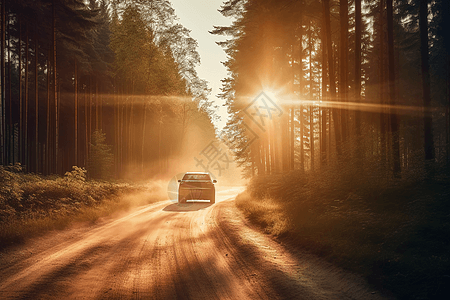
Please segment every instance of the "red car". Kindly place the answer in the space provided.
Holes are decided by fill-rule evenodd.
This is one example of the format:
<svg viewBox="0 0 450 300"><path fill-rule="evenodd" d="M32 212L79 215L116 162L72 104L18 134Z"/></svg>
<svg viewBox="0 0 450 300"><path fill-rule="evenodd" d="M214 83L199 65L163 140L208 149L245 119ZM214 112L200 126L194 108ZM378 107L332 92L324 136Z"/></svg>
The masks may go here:
<svg viewBox="0 0 450 300"><path fill-rule="evenodd" d="M215 203L215 188L214 184L218 181L212 180L210 174L205 172L187 172L180 181L178 180L179 184L178 193L178 203L184 203L188 200L210 200L210 203Z"/></svg>

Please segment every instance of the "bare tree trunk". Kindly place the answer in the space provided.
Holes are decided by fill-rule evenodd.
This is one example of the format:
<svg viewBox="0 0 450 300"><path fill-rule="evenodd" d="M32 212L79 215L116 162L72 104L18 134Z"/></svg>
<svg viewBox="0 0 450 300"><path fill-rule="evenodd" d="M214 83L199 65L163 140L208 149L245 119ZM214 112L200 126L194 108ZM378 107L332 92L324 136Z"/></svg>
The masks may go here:
<svg viewBox="0 0 450 300"><path fill-rule="evenodd" d="M50 156L49 151L50 147L50 87L51 71L50 60L51 54L50 50L49 50L47 62L47 105L46 126L46 136L45 167L45 174L49 175L50 171L50 162L49 160ZM51 47L48 48L51 49Z"/></svg>
<svg viewBox="0 0 450 300"><path fill-rule="evenodd" d="M290 108L290 161L290 170L294 170L295 168L295 107L293 104ZM294 56L294 50L293 52L294 47L292 45L291 52L291 60L292 78L291 91L293 94L294 90L295 73L294 66L295 61Z"/></svg>
<svg viewBox="0 0 450 300"><path fill-rule="evenodd" d="M56 101L57 109L56 117L57 119L57 131L56 129L58 140L56 141L59 141L59 126L60 114L61 108L60 110L61 97L60 99L61 93L61 83L58 83L57 88L57 103ZM57 165L57 172L59 175L62 171L64 154L64 151L61 151L61 153L57 152L56 154L58 158L59 165ZM61 155L61 159L59 159L59 155ZM61 167L62 168L58 169L60 165Z"/></svg>
<svg viewBox="0 0 450 300"><path fill-rule="evenodd" d="M18 48L19 70L19 123L19 127L18 148L18 160L23 164L23 130L23 108L22 81L22 55L21 51L22 47L22 33L21 20L20 17L18 21L19 25L19 33Z"/></svg>
<svg viewBox="0 0 450 300"><path fill-rule="evenodd" d="M447 157L446 156L447 164L450 162L450 57L447 57L447 116L446 120L447 124L446 135L446 147L447 147L446 151Z"/></svg>
<svg viewBox="0 0 450 300"><path fill-rule="evenodd" d="M98 88L98 82L96 77L95 81L95 85L96 89L95 96L96 114L96 131L100 130L99 129L99 105Z"/></svg>
<svg viewBox="0 0 450 300"><path fill-rule="evenodd" d="M388 35L388 46L389 68L389 86L390 104L395 108L396 102L396 91L395 74L394 43L393 20L393 0L387 0L387 13ZM391 124L392 140L393 162L393 168L394 176L400 177L401 168L400 163L399 131L398 116L397 111L394 109L394 111L391 111L390 118Z"/></svg>
<svg viewBox="0 0 450 300"><path fill-rule="evenodd" d="M362 20L361 11L361 0L355 0L355 97L354 101L359 104L361 101L361 24ZM359 106L355 112L355 123L357 151L357 156L360 156L361 148L361 112Z"/></svg>
<svg viewBox="0 0 450 300"><path fill-rule="evenodd" d="M35 30L35 86L35 170L37 174L39 171L39 116L39 100L38 93L39 89L38 76L38 61L39 57L38 48L38 40L37 27ZM38 23L36 17L36 24Z"/></svg>
<svg viewBox="0 0 450 300"><path fill-rule="evenodd" d="M92 131L92 79L90 74L89 77L89 139L88 146L91 141ZM89 148L90 150L90 147Z"/></svg>
<svg viewBox="0 0 450 300"><path fill-rule="evenodd" d="M114 93L113 94L113 104L114 110L113 114L114 120L114 169L116 179L118 176L118 92L115 77L113 80Z"/></svg>
<svg viewBox="0 0 450 300"><path fill-rule="evenodd" d="M98 95L99 99L99 128L102 132L103 126L103 98L101 86L100 87L100 91Z"/></svg>
<svg viewBox="0 0 450 300"><path fill-rule="evenodd" d="M380 102L381 106L380 119L380 140L381 148L380 146L381 158L381 163L384 165L386 162L387 153L386 134L386 120L385 109L383 106L385 103L385 77L384 58L385 46L384 23L384 18L385 0L380 0L380 13L379 18L380 26L379 31L380 29L380 66L379 64L380 72Z"/></svg>
<svg viewBox="0 0 450 300"><path fill-rule="evenodd" d="M276 172L275 152L275 140L274 135L275 129L274 131L274 126L273 122L269 122L268 124L269 140L270 161L270 166L271 174Z"/></svg>
<svg viewBox="0 0 450 300"><path fill-rule="evenodd" d="M124 158L124 146L125 148L124 141L124 133L125 119L123 118L127 117L125 115L126 113L125 108L126 108L124 99L125 91L125 90L122 83L122 89L121 98L122 102L121 109L121 113L120 138L119 142L120 148L120 155L121 163L120 161L121 170L120 168L121 172L123 170Z"/></svg>
<svg viewBox="0 0 450 300"><path fill-rule="evenodd" d="M58 164L59 144L58 146L59 138L59 134L58 101L58 96L57 73L57 61L56 28L56 19L55 4L55 0L52 0L52 18L53 48L53 76L54 88L55 122L55 154L54 152L55 158L55 173L58 173Z"/></svg>
<svg viewBox="0 0 450 300"><path fill-rule="evenodd" d="M144 162L145 144L145 137L146 131L145 133L146 125L146 103L144 103L144 106L143 111L144 109L143 116L143 122L142 139L141 157L141 173L143 176L144 172Z"/></svg>
<svg viewBox="0 0 450 300"><path fill-rule="evenodd" d="M314 122L313 109L313 105L310 105L310 148L311 158L310 156L311 162L311 171L314 171Z"/></svg>
<svg viewBox="0 0 450 300"><path fill-rule="evenodd" d="M24 162L28 171L30 171L28 141L28 105L29 91L28 87L29 71L28 73L29 67L28 69L29 63L29 32L28 25L27 23L26 34L26 45L25 58L26 62L25 67L25 114L24 118L25 123L24 134Z"/></svg>
<svg viewBox="0 0 450 300"><path fill-rule="evenodd" d="M291 170L295 170L295 117L295 107L293 104L290 109L290 122L291 126L290 137L291 143L290 162L290 168Z"/></svg>
<svg viewBox="0 0 450 300"><path fill-rule="evenodd" d="M85 87L84 90L84 111L85 131L85 149L84 162L84 166L86 167L88 162L89 148L88 148L89 143L88 138L89 137L88 130L88 109L87 92L87 87Z"/></svg>
<svg viewBox="0 0 450 300"><path fill-rule="evenodd" d="M75 112L74 118L75 124L75 150L74 148L75 154L75 166L78 166L78 92L78 87L77 68L77 62L75 58L74 67L74 104Z"/></svg>
<svg viewBox="0 0 450 300"><path fill-rule="evenodd" d="M299 20L299 32L298 34L300 39L299 44L299 92L300 100L303 100L303 43L303 1L301 1ZM304 153L303 128L304 124L303 115L303 105L300 105L299 123L300 127L300 168L302 172L305 168L304 165Z"/></svg>
<svg viewBox="0 0 450 300"><path fill-rule="evenodd" d="M0 69L1 67L0 74L1 79L0 106L0 165L6 164L6 155L5 142L6 138L5 109L5 95L6 97L5 88L6 84L5 79L5 39L6 41L5 34L6 30L5 25L5 4L4 0L1 3L1 35L0 46L1 64Z"/></svg>
<svg viewBox="0 0 450 300"><path fill-rule="evenodd" d="M325 22L326 40L328 59L329 72L330 88L330 101L334 101L336 98L336 92L335 73L333 57L333 53L331 35L330 15L330 11L329 4L330 0L323 0L323 11ZM330 129L331 127L331 117L334 121L334 126L336 145L336 150L339 158L342 153L341 136L341 132L339 123L338 119L339 111L334 107L330 112Z"/></svg>
<svg viewBox="0 0 450 300"><path fill-rule="evenodd" d="M326 82L327 74L326 48L325 26L323 26L322 39L322 103L325 104L327 100L326 93L327 95L327 86ZM326 131L327 112L323 105L321 108L322 114L322 124L321 147L321 162L322 166L327 165L327 147L326 142L327 138Z"/></svg>
<svg viewBox="0 0 450 300"><path fill-rule="evenodd" d="M309 68L310 94L310 100L312 101L314 96L313 91L313 82L312 61L312 49L313 45L312 41L311 22L310 20L309 25ZM311 104L310 107L310 147L311 171L314 171L314 123L313 108L313 104Z"/></svg>
<svg viewBox="0 0 450 300"><path fill-rule="evenodd" d="M348 0L341 0L340 3L340 43L340 69L339 92L339 97L342 103L347 102L348 84ZM348 112L346 108L340 110L340 122L342 130L342 140L344 143L347 139L348 133L347 125L348 123L347 116Z"/></svg>
<svg viewBox="0 0 450 300"><path fill-rule="evenodd" d="M15 150L14 152L15 139L15 135L13 126L12 111L12 69L13 65L11 61L11 36L9 26L9 19L7 21L6 30L8 33L8 45L7 49L8 55L8 91L9 89L8 98L8 117L9 121L8 140L8 162L14 164L15 162L14 158ZM8 19L10 18L7 16Z"/></svg>
<svg viewBox="0 0 450 300"><path fill-rule="evenodd" d="M428 51L429 51L428 38L428 0L420 0L419 21L420 32L421 58L422 82L423 95L424 115L423 119L424 125L424 142L425 160L434 160L435 156L434 150L434 144L432 126L431 100L430 73Z"/></svg>
<svg viewBox="0 0 450 300"><path fill-rule="evenodd" d="M128 133L127 131L128 137L128 147L129 145L128 152L128 161L131 162L133 161L133 147L132 140L133 142L132 135L132 126L133 116L134 88L134 79L132 82L132 90L130 99L130 109L128 121ZM160 126L160 133L161 131L161 125ZM162 122L163 121L161 118L161 124ZM161 109L161 114L162 112L162 107ZM159 162L162 163L162 162L163 161Z"/></svg>
<svg viewBox="0 0 450 300"><path fill-rule="evenodd" d="M300 168L302 172L305 170L304 161L304 126L303 107L305 106L301 105L300 106L299 122L300 132Z"/></svg>

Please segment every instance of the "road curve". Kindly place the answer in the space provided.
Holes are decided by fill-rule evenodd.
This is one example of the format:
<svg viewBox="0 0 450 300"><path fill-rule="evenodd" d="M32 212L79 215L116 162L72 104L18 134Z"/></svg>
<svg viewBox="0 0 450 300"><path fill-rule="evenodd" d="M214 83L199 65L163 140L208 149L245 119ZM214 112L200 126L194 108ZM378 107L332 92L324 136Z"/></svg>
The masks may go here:
<svg viewBox="0 0 450 300"><path fill-rule="evenodd" d="M239 189L230 189L218 192L216 204L202 203L177 204L169 201L158 202L138 209L126 215L90 229L70 230L41 239L33 245L26 246L0 255L0 299L240 299L384 299L378 292L372 291L361 278L333 266L311 255L291 250L250 226L235 207L233 199Z"/></svg>

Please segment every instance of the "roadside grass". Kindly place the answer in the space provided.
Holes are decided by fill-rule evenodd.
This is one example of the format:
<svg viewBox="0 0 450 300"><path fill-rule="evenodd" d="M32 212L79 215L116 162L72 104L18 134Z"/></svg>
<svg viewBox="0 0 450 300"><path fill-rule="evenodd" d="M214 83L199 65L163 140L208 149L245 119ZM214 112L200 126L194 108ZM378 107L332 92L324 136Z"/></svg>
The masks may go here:
<svg viewBox="0 0 450 300"><path fill-rule="evenodd" d="M265 232L271 234L280 235L287 232L288 226L287 218L282 206L274 200L269 198L260 199L259 201L252 201L247 193L241 193L236 199L236 205L242 210L249 220L263 228L264 228Z"/></svg>
<svg viewBox="0 0 450 300"><path fill-rule="evenodd" d="M252 222L260 226L265 232L275 235L296 247L308 250L323 257L336 264L361 274L371 283L384 292L393 294L399 299L446 299L450 292L450 173L448 169L436 167L432 168L419 168L405 172L401 178L394 179L387 176L384 170L372 168L366 169L349 165L313 174L303 174L296 172L282 175L260 176L255 178L249 183L247 191L237 197L236 204Z"/></svg>
<svg viewBox="0 0 450 300"><path fill-rule="evenodd" d="M74 167L73 172L67 172L64 177L51 176L47 177L22 173L20 166L0 167L0 249L22 242L27 239L41 235L53 230L63 230L77 223L90 224L96 223L99 219L130 210L131 208L163 200L166 196L161 187L156 184L134 184L115 182L103 182L86 180L85 169Z"/></svg>

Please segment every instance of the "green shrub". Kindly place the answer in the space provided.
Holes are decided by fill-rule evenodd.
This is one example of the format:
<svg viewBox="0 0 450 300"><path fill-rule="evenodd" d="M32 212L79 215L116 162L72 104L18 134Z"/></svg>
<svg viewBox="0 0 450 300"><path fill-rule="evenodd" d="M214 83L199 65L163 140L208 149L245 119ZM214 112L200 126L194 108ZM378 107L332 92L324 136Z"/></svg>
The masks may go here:
<svg viewBox="0 0 450 300"><path fill-rule="evenodd" d="M106 144L106 135L101 131L95 130L92 135L92 140L90 146L88 162L87 170L89 178L96 179L102 179L104 180L112 178L112 174L114 159L111 146Z"/></svg>

